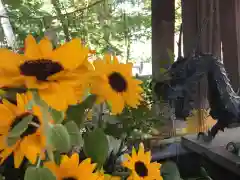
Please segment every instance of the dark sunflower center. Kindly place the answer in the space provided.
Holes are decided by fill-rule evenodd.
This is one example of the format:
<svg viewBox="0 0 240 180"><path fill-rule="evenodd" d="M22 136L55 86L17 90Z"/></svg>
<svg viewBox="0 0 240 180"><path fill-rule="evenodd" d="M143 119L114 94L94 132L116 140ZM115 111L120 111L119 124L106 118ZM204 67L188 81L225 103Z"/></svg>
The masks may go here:
<svg viewBox="0 0 240 180"><path fill-rule="evenodd" d="M37 80L42 81L46 81L48 77L59 72L63 70L63 66L60 64L56 62L49 60L41 59L43 60L39 60L27 61L25 63L21 64L19 68L20 68L21 74L27 76L32 76L36 77Z"/></svg>
<svg viewBox="0 0 240 180"><path fill-rule="evenodd" d="M29 124L27 129L20 135L20 138L24 138L26 136L33 134L37 131L38 127L36 127L40 125L40 122L37 116L33 116L32 122L36 125L30 124ZM11 125L11 126L10 130L14 128L18 123L20 123L23 118L29 115L30 114L26 113L20 116L17 116L14 121Z"/></svg>
<svg viewBox="0 0 240 180"><path fill-rule="evenodd" d="M112 74L108 76L110 86L111 86L114 91L115 89L115 91L120 93L126 91L127 89L127 82L123 76L119 73L117 72L113 72Z"/></svg>
<svg viewBox="0 0 240 180"><path fill-rule="evenodd" d="M65 178L61 179L63 180L79 180L77 178L73 177L67 177Z"/></svg>
<svg viewBox="0 0 240 180"><path fill-rule="evenodd" d="M138 160L135 164L135 170L138 175L138 176L143 177L148 176L148 170L146 166L143 162L139 161Z"/></svg>

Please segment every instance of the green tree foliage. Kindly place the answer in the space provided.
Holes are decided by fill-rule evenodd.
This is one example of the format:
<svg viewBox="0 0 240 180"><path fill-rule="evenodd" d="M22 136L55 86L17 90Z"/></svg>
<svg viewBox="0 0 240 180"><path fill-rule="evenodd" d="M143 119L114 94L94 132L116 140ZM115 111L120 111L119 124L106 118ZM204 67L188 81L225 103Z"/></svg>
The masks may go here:
<svg viewBox="0 0 240 180"><path fill-rule="evenodd" d="M16 44L21 47L23 46L23 41L27 34L31 33L39 39L44 36L44 32L50 32L57 35L57 44L75 37L80 37L84 42L88 43L90 47L98 49L98 53L109 51L126 57L126 59L131 59L130 55L131 43L136 40L140 41L144 41L151 38L151 17L150 0L87 0L89 1L81 0L3 0L6 9L17 40Z"/></svg>

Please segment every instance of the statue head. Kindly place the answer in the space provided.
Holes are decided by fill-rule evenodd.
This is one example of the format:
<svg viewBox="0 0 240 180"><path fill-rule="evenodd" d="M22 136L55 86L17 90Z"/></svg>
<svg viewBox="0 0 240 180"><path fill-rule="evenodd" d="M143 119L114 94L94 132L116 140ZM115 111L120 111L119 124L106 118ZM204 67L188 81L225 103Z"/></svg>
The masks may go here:
<svg viewBox="0 0 240 180"><path fill-rule="evenodd" d="M171 66L167 73L167 78L165 80L156 82L154 86L154 91L158 98L164 101L168 101L173 108L175 108L175 112L176 118L181 119L179 118L184 119L189 116L190 113L192 109L190 105L188 104L192 102L192 94L191 89L193 89L196 87L190 87L188 86L188 82L189 78L193 76L195 73L197 68L195 62L194 57L193 59L189 59L181 57L179 57Z"/></svg>

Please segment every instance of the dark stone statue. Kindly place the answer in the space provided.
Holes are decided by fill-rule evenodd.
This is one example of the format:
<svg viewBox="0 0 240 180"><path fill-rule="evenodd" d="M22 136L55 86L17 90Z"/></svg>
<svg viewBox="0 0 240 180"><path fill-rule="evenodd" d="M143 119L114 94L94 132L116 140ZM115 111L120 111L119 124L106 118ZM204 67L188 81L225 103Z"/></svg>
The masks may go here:
<svg viewBox="0 0 240 180"><path fill-rule="evenodd" d="M210 114L213 118L217 120L217 123L209 130L207 134L200 132L197 137L202 137L206 141L211 141L215 137L219 130L224 131L224 129L230 127L230 125L240 122L240 98L234 91L231 85L225 69L223 63L217 58L210 54L202 54L200 55L196 55L190 58L184 58L180 57L176 62L174 62L168 71L169 79L159 82L153 80L153 89L158 98L169 101L175 109L176 118L184 119L190 115L194 107L194 98L195 100L199 81L205 76L207 77L208 85L208 99L210 107Z"/></svg>

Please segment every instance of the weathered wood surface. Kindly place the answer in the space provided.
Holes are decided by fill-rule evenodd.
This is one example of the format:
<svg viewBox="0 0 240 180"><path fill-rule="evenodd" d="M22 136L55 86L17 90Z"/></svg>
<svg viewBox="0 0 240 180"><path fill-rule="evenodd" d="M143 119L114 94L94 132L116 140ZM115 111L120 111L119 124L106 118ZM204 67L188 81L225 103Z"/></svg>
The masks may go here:
<svg viewBox="0 0 240 180"><path fill-rule="evenodd" d="M236 128L228 129L224 132L220 132L215 138L212 142L206 143L200 140L197 140L197 135L189 135L182 137L182 141L181 142L182 146L207 158L221 166L225 168L238 175L240 175L240 157L235 155L231 153L226 150L226 145L230 142L240 142L240 127Z"/></svg>

